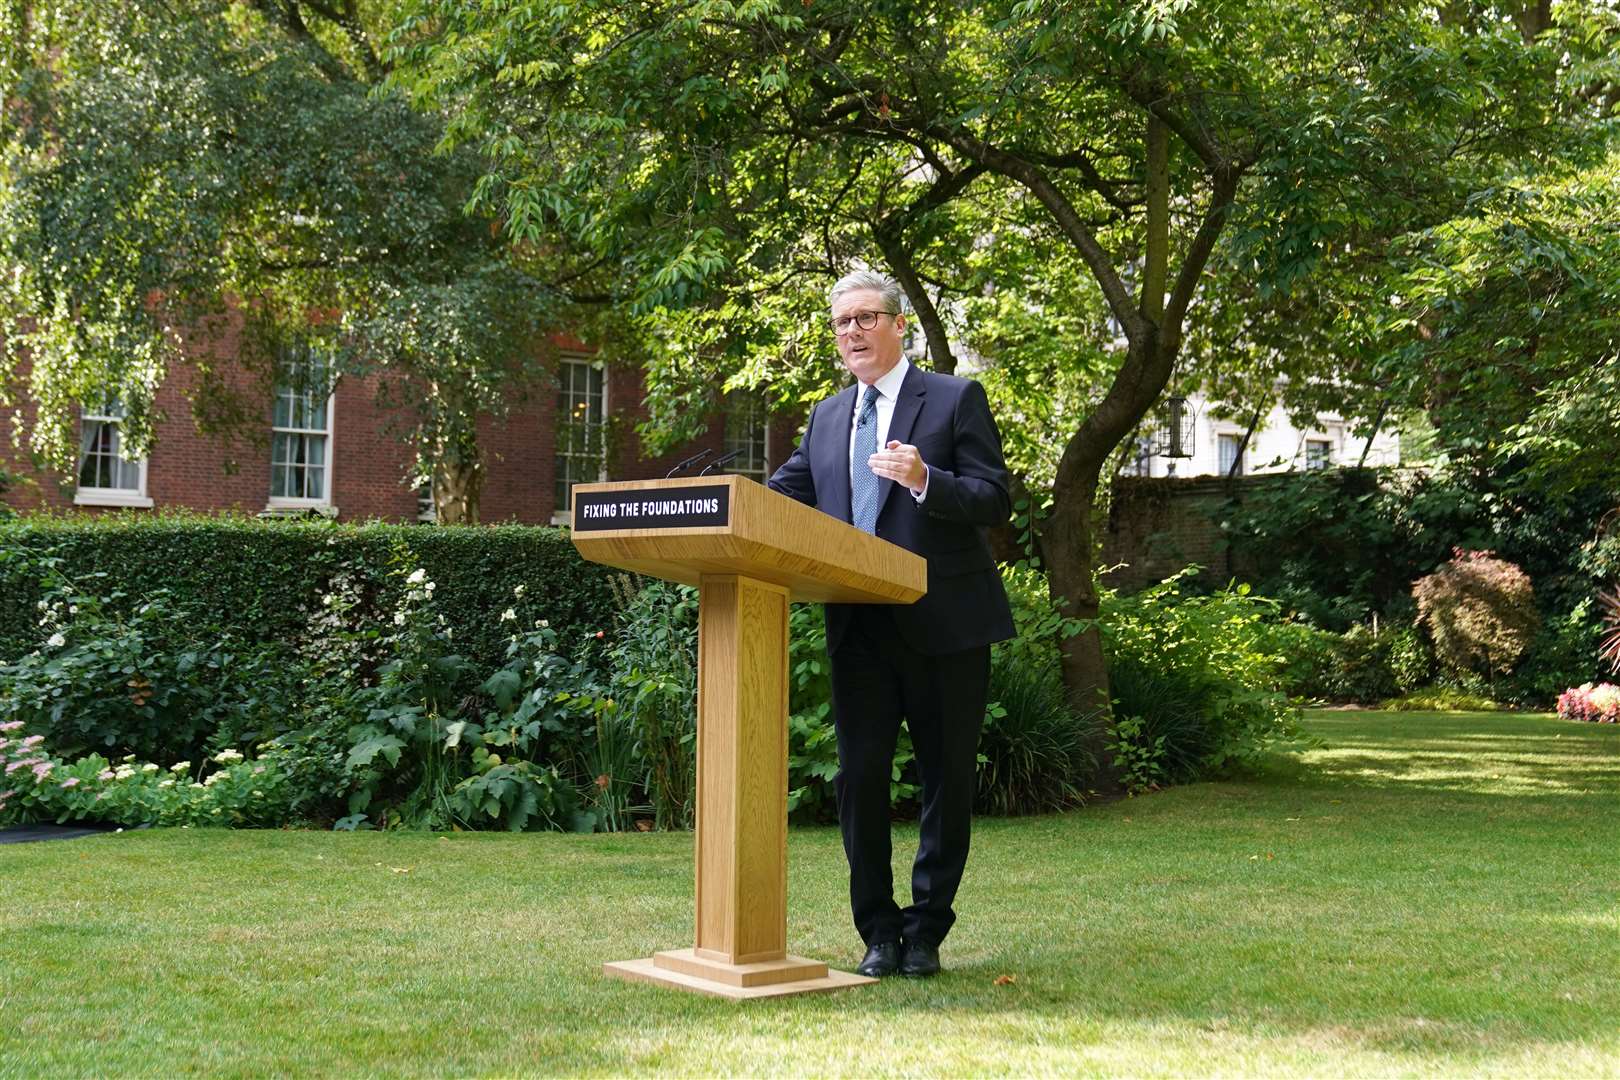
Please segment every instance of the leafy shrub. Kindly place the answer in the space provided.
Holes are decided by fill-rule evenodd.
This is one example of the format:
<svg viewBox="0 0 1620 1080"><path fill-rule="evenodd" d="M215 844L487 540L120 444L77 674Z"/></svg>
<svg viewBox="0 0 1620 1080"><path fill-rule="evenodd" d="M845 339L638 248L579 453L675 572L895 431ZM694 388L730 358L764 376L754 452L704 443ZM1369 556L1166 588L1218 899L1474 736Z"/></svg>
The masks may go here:
<svg viewBox="0 0 1620 1080"><path fill-rule="evenodd" d="M95 590L109 601L109 615L120 617L161 590L199 627L214 628L234 640L261 644L298 642L323 608L323 596L345 594L349 628L381 625L395 612L403 584L393 570L399 549L440 586L435 602L462 654L478 667L489 671L501 665L509 631L493 615L512 606L523 626L545 617L565 640L600 627L601 614L612 609L606 568L582 560L563 531L546 527L361 524L166 513L156 515L28 516L0 524L0 659L22 656L43 642L36 604L45 594L34 560L45 554L56 558L63 578L83 583L102 573Z"/></svg>
<svg viewBox="0 0 1620 1080"><path fill-rule="evenodd" d="M696 730L698 593L693 587L655 581L634 587L628 575L619 576L619 642L612 654L612 696L630 720L636 755L645 767L648 796L659 828L691 828L696 804Z"/></svg>
<svg viewBox="0 0 1620 1080"><path fill-rule="evenodd" d="M1098 715L1081 716L1070 707L1055 664L1043 664L1026 650L998 646L993 649L986 715L979 739L976 808L983 813L1009 815L1054 812L1082 804L1096 772L1096 761L1086 749L1090 728L1099 722Z"/></svg>
<svg viewBox="0 0 1620 1080"><path fill-rule="evenodd" d="M1276 603L1253 596L1247 585L1237 585L1202 596L1184 595L1181 584L1192 572L1185 572L1129 597L1105 592L1099 621L1111 672L1125 675L1118 688L1132 698L1115 693L1115 746L1123 739L1136 751L1165 737L1161 767L1169 780L1192 779L1252 764L1266 751L1299 741L1298 713L1282 690L1283 658L1269 649L1264 620L1276 614ZM1132 737L1118 730L1118 719L1142 718L1140 733ZM1197 761L1195 768L1184 770L1184 761Z"/></svg>
<svg viewBox="0 0 1620 1080"><path fill-rule="evenodd" d="M169 760L196 756L220 732L228 742L257 737L273 722L279 691L285 689L278 649L236 643L198 622L178 607L168 590L158 590L142 600L128 603L121 592L100 593L106 581L100 573L79 584L64 578L54 559L39 560L45 582L38 605L40 646L12 664L0 665L0 719L22 721L29 731L47 737L54 751L69 757L93 750L116 757L126 753Z"/></svg>
<svg viewBox="0 0 1620 1080"><path fill-rule="evenodd" d="M1136 793L1198 778L1211 748L1215 733L1205 714L1203 695L1197 681L1188 678L1182 673L1157 669L1137 656L1117 659L1109 668L1110 689L1114 703L1114 722L1107 748L1128 792Z"/></svg>
<svg viewBox="0 0 1620 1080"><path fill-rule="evenodd" d="M126 826L146 824L205 826L269 827L297 820L299 810L292 776L285 764L273 756L250 761L238 750L227 749L196 767L184 760L166 768L128 755L116 766L97 753L67 764L45 750L41 736L16 737L18 720L0 724L0 825L37 820L93 821Z"/></svg>
<svg viewBox="0 0 1620 1080"><path fill-rule="evenodd" d="M1577 603L1571 611L1549 615L1537 629L1529 647L1509 678L1495 682L1492 689L1498 697L1526 707L1545 707L1556 700L1562 691L1573 683L1595 680L1600 674L1602 659L1599 646L1602 628L1591 597Z"/></svg>
<svg viewBox="0 0 1620 1080"><path fill-rule="evenodd" d="M1486 501L1471 486L1441 471L1335 469L1303 471L1245 485L1240 497L1221 509L1222 534L1255 590L1279 602L1283 611L1312 625L1339 633L1376 616L1383 620L1404 621L1400 607L1413 579L1435 566L1455 544L1477 542L1490 533Z"/></svg>
<svg viewBox="0 0 1620 1080"><path fill-rule="evenodd" d="M1338 635L1305 623L1290 620L1278 622L1268 621L1262 624L1261 636L1267 651L1281 658L1279 676L1282 689L1289 697L1311 700L1333 700L1337 691L1338 654L1335 647Z"/></svg>
<svg viewBox="0 0 1620 1080"><path fill-rule="evenodd" d="M1389 671L1398 690L1404 694L1409 694L1429 685L1435 675L1435 659L1431 649L1422 635L1415 627L1406 626L1389 633L1385 651Z"/></svg>
<svg viewBox="0 0 1620 1080"><path fill-rule="evenodd" d="M1490 675L1509 672L1528 647L1540 622L1529 577L1516 566L1483 551L1468 551L1458 548L1450 562L1415 583L1412 593L1418 605L1419 617L1434 642L1437 657L1454 671L1474 671Z"/></svg>
<svg viewBox="0 0 1620 1080"><path fill-rule="evenodd" d="M1414 627L1402 627L1375 634L1370 627L1358 624L1342 635L1321 630L1300 622L1268 623L1261 632L1267 649L1284 658L1281 673L1283 689L1291 698L1346 703L1373 703L1427 685L1434 676L1433 654Z"/></svg>
<svg viewBox="0 0 1620 1080"><path fill-rule="evenodd" d="M1595 684L1587 683L1567 691L1558 698L1557 712L1560 718L1599 723L1620 723L1620 688L1610 683Z"/></svg>
<svg viewBox="0 0 1620 1080"><path fill-rule="evenodd" d="M1131 795L1142 794L1163 787L1168 778L1164 763L1165 753L1165 736L1148 731L1143 717L1136 715L1123 716L1116 714L1108 736L1106 747L1124 790Z"/></svg>
<svg viewBox="0 0 1620 1080"><path fill-rule="evenodd" d="M1394 639L1390 634L1374 634L1370 627L1357 624L1341 635L1336 636L1332 645L1335 661L1329 682L1331 700L1344 702L1369 703L1397 694L1399 687L1389 661L1389 652Z"/></svg>
<svg viewBox="0 0 1620 1080"><path fill-rule="evenodd" d="M480 682L478 669L455 649L452 627L436 605L437 586L421 567L409 567L410 553L400 548L395 567L405 586L384 644L390 658L379 668L377 684L362 695L366 720L349 728L345 769L349 779L348 814L338 825L349 828L372 823L432 828L500 826L513 831L536 827L590 830L597 822L582 810L577 790L561 770L576 772L597 713L610 707L587 660L559 655L557 633L542 619L531 631L510 634L504 666ZM508 607L500 622L516 622L515 610Z"/></svg>

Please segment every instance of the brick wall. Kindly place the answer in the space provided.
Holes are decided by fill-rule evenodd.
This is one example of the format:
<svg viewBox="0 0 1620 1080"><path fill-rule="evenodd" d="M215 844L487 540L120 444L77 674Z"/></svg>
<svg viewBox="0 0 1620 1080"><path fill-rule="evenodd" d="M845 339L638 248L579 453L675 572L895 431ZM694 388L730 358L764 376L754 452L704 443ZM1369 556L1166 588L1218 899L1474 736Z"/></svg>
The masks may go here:
<svg viewBox="0 0 1620 1080"><path fill-rule="evenodd" d="M1203 566L1203 579L1223 583L1231 578L1244 579L1248 568L1227 547L1222 528L1223 507L1233 500L1242 501L1247 493L1290 482L1290 473L1223 478L1219 477L1174 478L1121 477L1115 484L1103 540L1102 566L1124 565L1108 574L1105 581L1118 590L1133 591L1155 583L1193 563Z"/></svg>
<svg viewBox="0 0 1620 1080"><path fill-rule="evenodd" d="M188 365L178 365L159 389L157 441L147 465L146 491L155 508L180 507L203 511L261 512L268 502L270 405L266 400L261 440L239 439L230 444L198 433L191 419L190 397L197 385L196 371ZM342 520L415 520L417 494L408 479L413 456L398 434L405 418L377 406L375 379L341 380L332 402L330 456L332 502ZM504 418L484 417L478 427L486 468L479 518L486 522L550 523L554 515L555 391L550 385L542 385L518 408ZM646 416L641 371L630 368L610 368L607 375L609 423L608 474L617 480L662 477L676 462L704 447L719 453L724 431L722 418L712 416L704 437L657 457L645 456L634 426ZM18 510L73 507L72 478L37 471L7 444L0 445L0 464L24 480L3 498ZM239 344L239 325L228 320L190 344L195 353L206 353L228 370ZM773 465L786 457L797 437L797 426L790 420L773 421L770 448ZM588 352L581 343L559 335L551 344L567 352ZM231 377L242 390L263 393L240 368ZM34 405L24 397L19 411L25 424L34 421Z"/></svg>

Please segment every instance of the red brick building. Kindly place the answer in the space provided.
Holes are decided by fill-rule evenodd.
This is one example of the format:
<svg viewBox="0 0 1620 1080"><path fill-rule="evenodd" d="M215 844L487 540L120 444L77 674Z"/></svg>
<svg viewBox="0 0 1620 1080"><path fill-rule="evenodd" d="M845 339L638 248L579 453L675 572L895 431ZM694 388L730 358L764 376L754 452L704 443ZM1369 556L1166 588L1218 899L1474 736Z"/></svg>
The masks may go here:
<svg viewBox="0 0 1620 1080"><path fill-rule="evenodd" d="M375 379L342 378L326 401L284 386L264 406L264 438L226 443L196 432L188 396L196 382L195 371L184 365L173 368L155 398L161 419L149 461L125 462L118 455L118 417L90 410L82 414L79 465L75 477L35 470L6 443L0 445L0 466L21 479L2 498L16 509L184 509L258 514L316 512L347 520L431 521L431 507L410 476L413 453L396 432L404 418L378 408ZM762 480L792 449L797 432L792 421L770 421L756 404L740 399L710 421L705 437L659 458L645 456L634 426L645 417L645 390L639 369L606 367L578 342L559 340L555 384L503 419L487 418L479 425L479 444L485 467L480 506L480 521L542 524L566 521L568 485L581 480L654 478L699 449L742 451L726 469ZM235 346L234 336L223 333L209 348L227 352ZM33 403L24 401L23 422L33 421Z"/></svg>

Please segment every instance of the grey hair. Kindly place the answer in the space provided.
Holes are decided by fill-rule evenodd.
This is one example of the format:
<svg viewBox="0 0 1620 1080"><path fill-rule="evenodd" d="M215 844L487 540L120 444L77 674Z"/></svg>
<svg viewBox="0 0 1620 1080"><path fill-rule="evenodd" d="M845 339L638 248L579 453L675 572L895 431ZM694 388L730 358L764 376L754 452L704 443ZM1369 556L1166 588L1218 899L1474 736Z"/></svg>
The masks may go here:
<svg viewBox="0 0 1620 1080"><path fill-rule="evenodd" d="M868 270L859 270L845 275L834 284L828 295L829 308L835 304L841 295L853 291L870 290L880 292L887 311L903 313L905 309L905 298L901 286L893 279L883 274Z"/></svg>

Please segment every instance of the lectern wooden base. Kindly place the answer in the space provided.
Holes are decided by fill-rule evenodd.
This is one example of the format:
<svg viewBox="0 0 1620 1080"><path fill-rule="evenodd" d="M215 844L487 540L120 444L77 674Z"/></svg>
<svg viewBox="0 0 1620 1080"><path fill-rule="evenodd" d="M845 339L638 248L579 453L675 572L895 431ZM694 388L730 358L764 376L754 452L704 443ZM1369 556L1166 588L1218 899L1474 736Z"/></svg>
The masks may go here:
<svg viewBox="0 0 1620 1080"><path fill-rule="evenodd" d="M702 957L694 948L660 952L651 958L603 964L604 974L627 980L653 983L677 989L733 999L748 999L835 990L873 983L875 979L829 969L824 963L790 955L780 960L741 964L731 964Z"/></svg>
<svg viewBox="0 0 1620 1080"><path fill-rule="evenodd" d="M777 996L866 985L877 980L828 969L825 964L786 952L786 877L789 603L794 599L849 603L911 603L926 592L927 566L920 557L740 477L718 476L676 480L578 485L573 490L573 543L586 559L699 586L695 894L695 947L604 965L605 975L734 999Z"/></svg>

